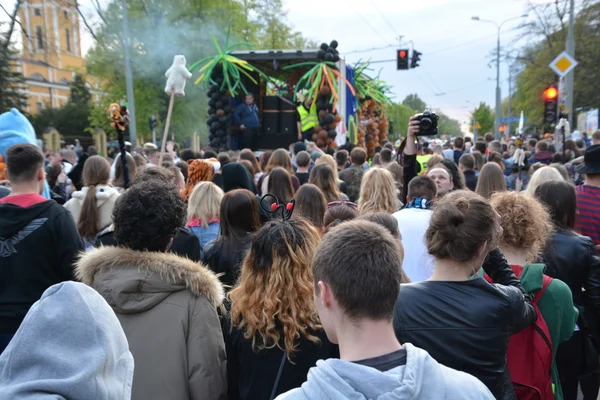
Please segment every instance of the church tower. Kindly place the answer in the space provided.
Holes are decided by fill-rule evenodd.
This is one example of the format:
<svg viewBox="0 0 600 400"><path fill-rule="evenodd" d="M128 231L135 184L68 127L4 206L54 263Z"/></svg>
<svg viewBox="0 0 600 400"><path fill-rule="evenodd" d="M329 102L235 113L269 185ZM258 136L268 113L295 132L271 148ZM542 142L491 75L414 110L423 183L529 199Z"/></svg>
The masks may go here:
<svg viewBox="0 0 600 400"><path fill-rule="evenodd" d="M79 17L77 9L75 5L77 0L23 0L20 6L19 13L20 22L23 26L22 35L22 53L17 63L17 68L25 78L24 91L28 98L27 111L32 114L37 114L45 108L58 108L66 104L70 97L70 84L77 73L85 74L85 61L82 56ZM98 100L99 80L90 76L85 76L87 85L94 95L94 99Z"/></svg>
<svg viewBox="0 0 600 400"><path fill-rule="evenodd" d="M77 10L74 3L77 0L24 0L19 11L19 15L26 32L22 32L23 54L24 58L44 62L56 68L83 67L81 52L79 21Z"/></svg>

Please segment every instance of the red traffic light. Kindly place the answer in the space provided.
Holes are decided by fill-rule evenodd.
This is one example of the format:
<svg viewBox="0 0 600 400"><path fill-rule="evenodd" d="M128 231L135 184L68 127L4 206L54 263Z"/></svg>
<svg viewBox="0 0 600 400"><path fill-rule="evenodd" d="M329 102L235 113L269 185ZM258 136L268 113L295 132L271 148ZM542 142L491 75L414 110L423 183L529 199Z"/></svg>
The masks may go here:
<svg viewBox="0 0 600 400"><path fill-rule="evenodd" d="M404 58L407 56L407 52L404 50L400 50L398 54L399 54L399 57Z"/></svg>
<svg viewBox="0 0 600 400"><path fill-rule="evenodd" d="M556 87L551 86L544 91L544 98L547 100L552 100L557 98L558 96L558 91Z"/></svg>

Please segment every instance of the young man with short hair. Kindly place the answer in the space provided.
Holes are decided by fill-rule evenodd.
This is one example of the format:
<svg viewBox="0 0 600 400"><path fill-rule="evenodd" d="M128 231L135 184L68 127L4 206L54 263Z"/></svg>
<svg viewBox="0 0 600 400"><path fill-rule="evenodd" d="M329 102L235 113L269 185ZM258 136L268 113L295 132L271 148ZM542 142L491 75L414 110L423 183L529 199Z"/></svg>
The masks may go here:
<svg viewBox="0 0 600 400"><path fill-rule="evenodd" d="M344 170L348 167L347 162L348 164L348 157L349 155L347 150L338 150L335 156L338 173Z"/></svg>
<svg viewBox="0 0 600 400"><path fill-rule="evenodd" d="M363 165L366 161L367 157L367 152L362 148L356 147L351 151L350 160L352 164L350 167L340 172L340 179L346 183L348 187L348 196L350 201L357 203L360 192L360 188L365 170L364 171Z"/></svg>
<svg viewBox="0 0 600 400"><path fill-rule="evenodd" d="M0 352L2 352L18 328L29 309L51 285L73 279L73 267L77 257L84 247L70 212L55 202L41 196L45 181L44 158L41 152L34 144L16 144L6 150L6 173L12 189L11 193L0 200L0 283Z"/></svg>
<svg viewBox="0 0 600 400"><path fill-rule="evenodd" d="M453 146L454 147L453 154L453 158L454 162L458 165L460 157L464 154L464 147L465 141L464 143L464 138L460 137L456 137L454 141Z"/></svg>
<svg viewBox="0 0 600 400"><path fill-rule="evenodd" d="M550 165L551 162L554 155L550 150L548 142L544 140L536 142L535 148L535 152L529 159L529 164L532 165L537 163L541 163L545 165Z"/></svg>
<svg viewBox="0 0 600 400"><path fill-rule="evenodd" d="M433 202L437 197L437 187L435 182L428 176L422 175L414 178L409 182L408 189L407 202L405 207L401 210L393 214L397 221L401 234L403 247L406 251L402 268L412 282L417 282L427 280L433 273L435 262L434 258L428 254L425 242L425 233L428 228L432 212L431 207Z"/></svg>
<svg viewBox="0 0 600 400"><path fill-rule="evenodd" d="M392 150L391 150L387 148L383 148L380 152L380 159L381 167L383 168L387 168L387 167L392 161Z"/></svg>
<svg viewBox="0 0 600 400"><path fill-rule="evenodd" d="M593 132L591 136L592 142L595 146L596 145L600 144L600 130L597 130Z"/></svg>
<svg viewBox="0 0 600 400"><path fill-rule="evenodd" d="M393 326L394 307L400 290L402 258L402 247L386 228L367 221L351 221L335 228L323 238L313 261L314 290L315 306L328 339L333 343L339 344L340 358L317 362L317 366L309 371L307 381L300 387L277 397L283 400L307 399L314 400L337 399L392 398L401 400L438 399L493 399L492 395L482 383L468 374L450 369L438 363L425 351L409 344L401 345L395 337Z"/></svg>
<svg viewBox="0 0 600 400"><path fill-rule="evenodd" d="M305 151L300 151L296 156L297 169L295 174L299 181L301 186L308 183L310 174L309 170L311 159L309 154Z"/></svg>
<svg viewBox="0 0 600 400"><path fill-rule="evenodd" d="M466 185L470 190L474 191L477 185L478 179L476 172L474 171L475 163L475 159L473 155L469 154L463 154L459 160L459 168L463 173L465 177L465 181Z"/></svg>

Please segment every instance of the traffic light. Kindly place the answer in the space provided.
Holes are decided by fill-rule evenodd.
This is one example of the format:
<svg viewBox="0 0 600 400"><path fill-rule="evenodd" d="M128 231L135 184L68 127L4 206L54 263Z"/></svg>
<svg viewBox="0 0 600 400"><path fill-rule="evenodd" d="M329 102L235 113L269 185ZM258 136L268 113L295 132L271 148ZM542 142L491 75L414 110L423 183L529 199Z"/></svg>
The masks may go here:
<svg viewBox="0 0 600 400"><path fill-rule="evenodd" d="M544 123L555 123L557 119L558 115L558 90L556 86L552 85L547 88L543 93L544 101Z"/></svg>
<svg viewBox="0 0 600 400"><path fill-rule="evenodd" d="M420 57L423 54L415 50L413 50L412 55L411 64L410 68L415 68L419 66Z"/></svg>
<svg viewBox="0 0 600 400"><path fill-rule="evenodd" d="M405 70L409 69L409 53L408 49L401 49L397 51L397 70Z"/></svg>
<svg viewBox="0 0 600 400"><path fill-rule="evenodd" d="M150 130L151 130L155 129L157 125L157 121L155 117L153 116L152 115L149 119L149 124Z"/></svg>

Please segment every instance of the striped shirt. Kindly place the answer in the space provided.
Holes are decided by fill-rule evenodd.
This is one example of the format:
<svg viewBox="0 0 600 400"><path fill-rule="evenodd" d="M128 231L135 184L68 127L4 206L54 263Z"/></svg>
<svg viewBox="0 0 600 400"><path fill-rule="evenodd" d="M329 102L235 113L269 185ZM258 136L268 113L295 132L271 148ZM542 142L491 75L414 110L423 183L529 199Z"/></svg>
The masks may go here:
<svg viewBox="0 0 600 400"><path fill-rule="evenodd" d="M577 205L579 214L577 219L576 230L583 235L591 238L595 245L600 245L600 187L586 185L576 186L577 198Z"/></svg>

